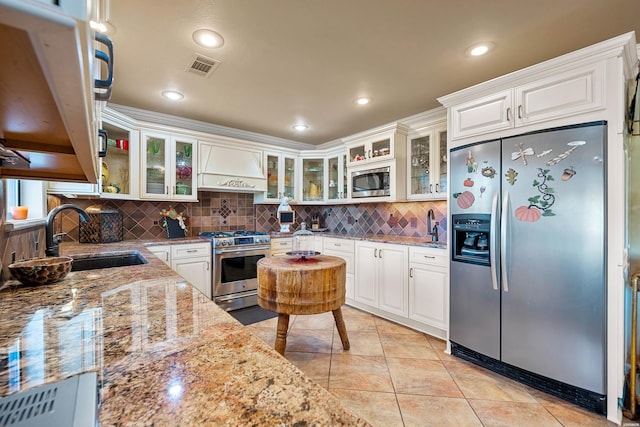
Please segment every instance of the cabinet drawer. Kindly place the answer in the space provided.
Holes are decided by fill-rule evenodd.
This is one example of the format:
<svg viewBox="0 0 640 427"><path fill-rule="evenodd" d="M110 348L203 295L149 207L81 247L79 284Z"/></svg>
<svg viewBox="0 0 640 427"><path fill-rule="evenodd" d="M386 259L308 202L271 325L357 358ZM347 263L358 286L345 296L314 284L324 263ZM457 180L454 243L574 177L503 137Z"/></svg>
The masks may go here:
<svg viewBox="0 0 640 427"><path fill-rule="evenodd" d="M281 238L279 239L271 239L271 256L283 254L292 250L292 238Z"/></svg>
<svg viewBox="0 0 640 427"><path fill-rule="evenodd" d="M431 265L441 266L445 267L448 266L448 251L444 249L412 247L411 247L409 249L409 259L410 263L426 264Z"/></svg>
<svg viewBox="0 0 640 427"><path fill-rule="evenodd" d="M172 245L171 250L173 260L179 259L190 258L201 256L208 257L211 255L211 243L198 243L196 244L180 244Z"/></svg>
<svg viewBox="0 0 640 427"><path fill-rule="evenodd" d="M355 240L326 237L324 237L323 245L325 252L328 250L346 252L353 254L355 249Z"/></svg>

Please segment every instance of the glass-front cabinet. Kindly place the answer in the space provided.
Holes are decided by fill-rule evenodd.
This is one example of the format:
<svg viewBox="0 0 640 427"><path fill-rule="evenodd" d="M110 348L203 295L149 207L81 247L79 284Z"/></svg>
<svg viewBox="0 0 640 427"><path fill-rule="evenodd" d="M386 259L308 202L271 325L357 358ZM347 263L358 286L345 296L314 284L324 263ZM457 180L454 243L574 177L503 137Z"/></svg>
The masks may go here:
<svg viewBox="0 0 640 427"><path fill-rule="evenodd" d="M317 158L302 158L302 202L324 202L324 196L325 166L324 168L325 159L324 157Z"/></svg>
<svg viewBox="0 0 640 427"><path fill-rule="evenodd" d="M407 132L408 128L401 124L397 123L377 128L372 130L343 139L343 141L347 146L347 166L355 166L365 163L381 161L404 157Z"/></svg>
<svg viewBox="0 0 640 427"><path fill-rule="evenodd" d="M196 140L188 137L143 131L141 147L141 198L164 199L195 201L197 197L196 176L195 172L196 158Z"/></svg>
<svg viewBox="0 0 640 427"><path fill-rule="evenodd" d="M340 152L333 155L329 155L327 159L327 181L325 184L325 188L327 188L327 200L333 201L345 199L347 198L347 154L341 149Z"/></svg>
<svg viewBox="0 0 640 427"><path fill-rule="evenodd" d="M266 152L267 182L267 191L265 201L276 202L280 202L283 196L287 196L291 202L296 198L296 157L286 155L279 153L272 153Z"/></svg>
<svg viewBox="0 0 640 427"><path fill-rule="evenodd" d="M407 198L415 200L428 199L445 199L447 191L447 136L446 125L440 125L423 128L409 133L407 141L407 169L408 191Z"/></svg>
<svg viewBox="0 0 640 427"><path fill-rule="evenodd" d="M103 118L102 124L102 128L106 130L108 135L107 146L107 155L102 159L101 168L101 179L100 184L101 192L101 196L105 198L113 198L134 199L139 197L139 189L137 185L138 162L139 152L139 132L120 124Z"/></svg>

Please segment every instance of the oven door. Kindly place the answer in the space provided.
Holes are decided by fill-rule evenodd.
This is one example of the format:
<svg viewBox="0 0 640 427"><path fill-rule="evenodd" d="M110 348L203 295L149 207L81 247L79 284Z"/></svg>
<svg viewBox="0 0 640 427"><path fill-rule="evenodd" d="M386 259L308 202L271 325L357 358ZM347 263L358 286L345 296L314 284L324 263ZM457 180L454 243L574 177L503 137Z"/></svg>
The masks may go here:
<svg viewBox="0 0 640 427"><path fill-rule="evenodd" d="M234 294L257 290L257 263L259 259L269 256L270 251L270 247L266 247L254 248L239 248L215 249L214 288L214 298L225 295Z"/></svg>

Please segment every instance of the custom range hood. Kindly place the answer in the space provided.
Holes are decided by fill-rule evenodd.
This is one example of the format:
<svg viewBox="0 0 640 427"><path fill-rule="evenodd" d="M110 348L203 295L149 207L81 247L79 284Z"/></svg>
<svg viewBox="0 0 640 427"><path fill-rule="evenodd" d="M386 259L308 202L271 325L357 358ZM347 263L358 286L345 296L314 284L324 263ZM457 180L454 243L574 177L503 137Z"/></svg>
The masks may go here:
<svg viewBox="0 0 640 427"><path fill-rule="evenodd" d="M0 164L0 177L97 183L99 177L98 128L94 105L99 96L95 94L94 57L104 61L104 57L94 50L93 33L88 24L89 13L87 2L65 2L72 10L34 0L0 0L0 51L3 55L0 70L0 142L14 162L4 158Z"/></svg>

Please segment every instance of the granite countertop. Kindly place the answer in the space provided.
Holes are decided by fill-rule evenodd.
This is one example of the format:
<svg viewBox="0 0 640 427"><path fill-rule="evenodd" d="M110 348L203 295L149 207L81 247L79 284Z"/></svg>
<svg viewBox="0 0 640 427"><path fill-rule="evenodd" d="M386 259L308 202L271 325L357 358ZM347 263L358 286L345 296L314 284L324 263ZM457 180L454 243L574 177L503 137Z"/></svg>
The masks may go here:
<svg viewBox="0 0 640 427"><path fill-rule="evenodd" d="M447 241L432 242L430 238L421 237L386 235L372 234L357 234L339 233L327 231L322 232L316 232L313 234L321 235L327 237L332 237L356 240L360 240L375 241L383 243L387 243L402 244L412 246L428 247L447 250ZM270 232L269 235L273 238L284 238L293 236L293 232L288 233L282 232Z"/></svg>
<svg viewBox="0 0 640 427"><path fill-rule="evenodd" d="M2 324L0 331L0 397L88 371L97 371L100 391L99 421L101 426L150 425L192 426L211 425L369 425L346 410L333 395L314 382L188 283L145 248L149 242L133 241L107 244L61 244L61 255L97 254L137 251L148 260L148 264L135 266L72 272L60 282L40 287L26 287L15 281L9 281L0 290L0 313ZM180 243L173 239L166 244Z"/></svg>

